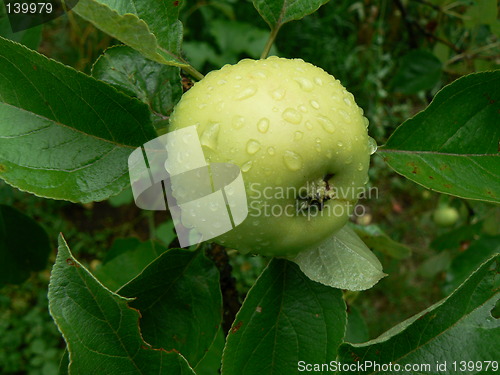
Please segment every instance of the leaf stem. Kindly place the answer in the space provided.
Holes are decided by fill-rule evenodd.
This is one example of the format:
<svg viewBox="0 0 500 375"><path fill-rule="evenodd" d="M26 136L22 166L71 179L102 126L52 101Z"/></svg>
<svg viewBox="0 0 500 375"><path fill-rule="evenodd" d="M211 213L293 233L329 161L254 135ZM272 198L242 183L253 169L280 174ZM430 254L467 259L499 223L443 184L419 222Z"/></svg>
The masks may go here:
<svg viewBox="0 0 500 375"><path fill-rule="evenodd" d="M280 28L281 25L279 25L272 29L268 40L262 53L260 58L263 59L267 58L268 55L273 45Z"/></svg>

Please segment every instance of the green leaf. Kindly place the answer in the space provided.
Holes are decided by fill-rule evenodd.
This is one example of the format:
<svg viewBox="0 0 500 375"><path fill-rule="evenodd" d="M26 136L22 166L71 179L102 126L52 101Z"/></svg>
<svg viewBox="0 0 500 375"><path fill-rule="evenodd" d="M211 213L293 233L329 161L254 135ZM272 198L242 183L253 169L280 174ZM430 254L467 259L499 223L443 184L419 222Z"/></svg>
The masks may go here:
<svg viewBox="0 0 500 375"><path fill-rule="evenodd" d="M129 185L128 172L128 156L135 148L157 136L149 120L150 114L145 105L118 92L110 86L47 58L16 43L0 38L0 70L3 74L0 89L0 178L20 189L44 197L80 202L88 202L102 200L117 194Z"/></svg>
<svg viewBox="0 0 500 375"><path fill-rule="evenodd" d="M444 250L454 250L459 249L462 243L466 242L470 242L479 235L484 224L485 223L481 221L471 225L470 224L464 225L445 233L433 240L430 246L434 249L441 251Z"/></svg>
<svg viewBox="0 0 500 375"><path fill-rule="evenodd" d="M219 274L214 264L203 255L201 251L194 252L178 249L172 249L162 255L145 269L140 275L119 290L120 295L136 299L129 305L141 311L140 326L144 339L155 347L160 347L168 351L173 350L182 354L194 368L203 357L212 344L219 329L222 317L222 299L219 283Z"/></svg>
<svg viewBox="0 0 500 375"><path fill-rule="evenodd" d="M221 20L215 20L209 23L209 32L214 38L221 53L216 54L210 62L221 67L225 64L234 64L238 62L243 54L255 59L259 58L269 36L269 32L265 29L261 29L249 23ZM270 54L274 55L278 52L274 45L270 50Z"/></svg>
<svg viewBox="0 0 500 375"><path fill-rule="evenodd" d="M70 375L68 374L69 366L69 354L67 349L65 349L61 358L59 365L59 371L58 375Z"/></svg>
<svg viewBox="0 0 500 375"><path fill-rule="evenodd" d="M180 98L182 94L182 88L179 68L170 66L166 66L147 59L137 51L127 46L118 46L107 49L94 65L92 71L92 75L96 78L105 82L115 87L119 90L129 95L134 96L146 104L153 113L161 118L169 115Z"/></svg>
<svg viewBox="0 0 500 375"><path fill-rule="evenodd" d="M13 32L11 26L10 22L7 16L5 8L3 3L0 3L0 36L6 38L24 45L29 48L36 50L41 42L42 34L42 25L17 32Z"/></svg>
<svg viewBox="0 0 500 375"><path fill-rule="evenodd" d="M4 205L0 205L0 285L7 283L15 284L19 284L23 282L29 277L31 272L43 270L46 266L48 257L51 251L51 247L48 235L40 225L29 217L9 206Z"/></svg>
<svg viewBox="0 0 500 375"><path fill-rule="evenodd" d="M500 236L494 236L492 237L484 236L473 242L471 244L468 248L453 259L446 276L446 282L443 289L446 294L450 293L466 280L468 276L486 260L492 256L492 255L500 253Z"/></svg>
<svg viewBox="0 0 500 375"><path fill-rule="evenodd" d="M368 247L374 250L380 251L380 252L396 259L403 259L409 257L411 254L411 249L407 246L393 240L376 225L368 225L364 226L360 225L351 225L356 233Z"/></svg>
<svg viewBox="0 0 500 375"><path fill-rule="evenodd" d="M354 343L360 343L368 341L369 337L368 331L368 327L359 309L354 306L349 306L348 311L348 316L346 333L345 342Z"/></svg>
<svg viewBox="0 0 500 375"><path fill-rule="evenodd" d="M108 199L108 203L113 207L119 207L132 204L134 201L133 193L131 189L131 187L127 188L125 188L122 192L115 196L111 197Z"/></svg>
<svg viewBox="0 0 500 375"><path fill-rule="evenodd" d="M164 222L155 228L155 238L166 246L169 246L177 237L175 230L175 226L173 220L169 220L169 221Z"/></svg>
<svg viewBox="0 0 500 375"><path fill-rule="evenodd" d="M107 254L101 265L97 267L94 273L101 283L111 290L116 291L143 271L144 268L162 254L167 249L151 241L143 242L135 238L128 238L126 239L116 239L112 247Z"/></svg>
<svg viewBox="0 0 500 375"><path fill-rule="evenodd" d="M452 361L487 361L498 360L498 342L500 338L500 321L492 316L491 312L500 298L499 287L500 256L496 256L485 263L460 286L453 294L411 318L399 324L376 339L363 344L343 344L339 349L338 361L346 364L374 362L381 364L392 364L392 366L401 366L402 371L407 364L429 364L431 368L417 373L422 374L435 374L439 373L462 374L491 373L478 370L463 372L451 369ZM391 371L376 371L372 369L342 372L348 374L394 374L402 372ZM436 367L437 362L443 363L446 360L449 370L441 372Z"/></svg>
<svg viewBox="0 0 500 375"><path fill-rule="evenodd" d="M178 18L182 0L178 1L152 0L145 1L125 0L80 0L73 10L81 17L92 23L98 28L136 50L148 58L159 63L181 67L186 65L180 56L180 48L182 36L182 25Z"/></svg>
<svg viewBox="0 0 500 375"><path fill-rule="evenodd" d="M295 20L299 20L305 16L315 12L321 6L330 0L297 0L293 1L287 0L253 0L253 4L263 19L268 23L272 30L276 30L286 23Z"/></svg>
<svg viewBox="0 0 500 375"><path fill-rule="evenodd" d="M225 343L225 336L221 328L219 330L215 339L205 356L198 364L194 370L197 375L212 375L220 373L221 364L223 351Z"/></svg>
<svg viewBox="0 0 500 375"><path fill-rule="evenodd" d="M341 291L312 281L303 274L295 264L282 259L273 259L258 279L248 294L241 309L238 313L228 336L223 356L222 375L241 375L296 374L298 361L305 361L309 363L326 363L335 358L337 349L344 335L346 323L346 313Z"/></svg>
<svg viewBox="0 0 500 375"><path fill-rule="evenodd" d="M367 248L365 244L350 227L345 226L340 230L328 238L322 243L313 249L307 250L290 259L299 265L301 269L310 279L332 287L356 291L370 288L386 275L382 271L382 266L374 254Z"/></svg>
<svg viewBox="0 0 500 375"><path fill-rule="evenodd" d="M423 90L429 90L435 87L440 80L442 71L442 63L435 55L428 51L422 50L415 50L402 57L397 71L390 84L393 91L405 94L414 94Z"/></svg>
<svg viewBox="0 0 500 375"><path fill-rule="evenodd" d="M492 71L468 75L443 88L436 96L428 108L402 124L391 136L384 147L378 151L392 168L409 179L435 191L465 198L500 203L500 154L497 149L500 135L500 71Z"/></svg>
<svg viewBox="0 0 500 375"><path fill-rule="evenodd" d="M142 338L138 328L139 312L128 305L131 300L111 292L96 280L72 255L64 239L60 237L58 255L53 269L49 286L49 304L50 312L66 341L70 355L69 374L105 374L109 375L134 374L163 374L167 375L183 374L194 374L185 360L180 354L150 347Z"/></svg>

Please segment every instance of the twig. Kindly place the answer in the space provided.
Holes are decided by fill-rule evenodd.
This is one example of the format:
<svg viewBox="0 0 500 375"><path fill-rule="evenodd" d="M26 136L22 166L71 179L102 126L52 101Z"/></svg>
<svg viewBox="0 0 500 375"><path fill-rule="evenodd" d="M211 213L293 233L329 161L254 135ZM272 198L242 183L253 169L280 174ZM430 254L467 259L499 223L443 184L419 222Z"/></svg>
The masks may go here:
<svg viewBox="0 0 500 375"><path fill-rule="evenodd" d="M395 4L396 6L400 11L408 33L409 39L410 48L417 48L418 44L415 35L413 27L413 23L409 18L407 14L406 10L401 0L395 0Z"/></svg>
<svg viewBox="0 0 500 375"><path fill-rule="evenodd" d="M223 300L223 318L222 327L225 335L227 335L235 319L237 313L241 307L234 277L232 275L232 268L229 262L229 257L224 247L214 244L207 249L207 254L214 262L220 273L220 283Z"/></svg>

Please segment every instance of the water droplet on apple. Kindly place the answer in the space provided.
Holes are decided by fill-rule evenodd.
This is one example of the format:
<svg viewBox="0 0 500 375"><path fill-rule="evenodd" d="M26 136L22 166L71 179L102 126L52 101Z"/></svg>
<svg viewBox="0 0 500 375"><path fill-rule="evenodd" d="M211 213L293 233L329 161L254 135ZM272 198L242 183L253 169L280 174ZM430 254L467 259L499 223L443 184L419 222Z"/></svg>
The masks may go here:
<svg viewBox="0 0 500 375"><path fill-rule="evenodd" d="M238 100L244 100L249 98L255 95L257 91L257 87L255 86L249 86L236 95L235 99L236 98Z"/></svg>
<svg viewBox="0 0 500 375"><path fill-rule="evenodd" d="M257 71L253 73L253 76L259 78L267 78L267 76L265 72L261 71Z"/></svg>
<svg viewBox="0 0 500 375"><path fill-rule="evenodd" d="M219 85L225 85L223 84L227 83L227 81L223 79L220 80L216 83Z"/></svg>
<svg viewBox="0 0 500 375"><path fill-rule="evenodd" d="M248 141L246 149L248 154L252 155L256 153L260 150L261 146L259 142L256 140L252 139Z"/></svg>
<svg viewBox="0 0 500 375"><path fill-rule="evenodd" d="M265 118L262 118L258 121L257 126L258 130L262 133L266 133L268 131L270 123L269 119Z"/></svg>
<svg viewBox="0 0 500 375"><path fill-rule="evenodd" d="M306 121L305 124L305 125L308 130L312 130L313 128L313 126L311 122L310 121Z"/></svg>
<svg viewBox="0 0 500 375"><path fill-rule="evenodd" d="M271 156L275 155L275 151L274 147L269 147L267 151L270 156L271 154Z"/></svg>
<svg viewBox="0 0 500 375"><path fill-rule="evenodd" d="M296 110L292 108L287 108L283 113L282 115L283 119L290 123L294 124L298 124L300 123L302 119L302 115Z"/></svg>
<svg viewBox="0 0 500 375"><path fill-rule="evenodd" d="M235 190L233 186L234 185L226 185L226 187L224 189L227 195L229 196L233 196L235 194Z"/></svg>
<svg viewBox="0 0 500 375"><path fill-rule="evenodd" d="M318 86L322 86L323 84L323 82L321 78L320 77L316 77L315 76L314 81Z"/></svg>
<svg viewBox="0 0 500 375"><path fill-rule="evenodd" d="M339 112L340 114L347 123L351 123L351 119L348 113L344 110L340 110Z"/></svg>
<svg viewBox="0 0 500 375"><path fill-rule="evenodd" d="M294 135L294 139L297 140L299 140L303 138L303 132L299 131L296 131Z"/></svg>
<svg viewBox="0 0 500 375"><path fill-rule="evenodd" d="M341 148L343 147L343 142L342 141L338 141L337 144L338 147Z"/></svg>
<svg viewBox="0 0 500 375"><path fill-rule="evenodd" d="M301 156L296 153L292 151L286 151L283 157L284 162L287 168L292 171L296 171L301 169L303 165L303 161Z"/></svg>
<svg viewBox="0 0 500 375"><path fill-rule="evenodd" d="M233 117L232 124L233 128L238 129L242 128L243 127L245 122L245 118L239 115Z"/></svg>
<svg viewBox="0 0 500 375"><path fill-rule="evenodd" d="M376 142L372 137L368 137L368 146L370 154L371 155L372 155L376 152L378 147Z"/></svg>
<svg viewBox="0 0 500 375"><path fill-rule="evenodd" d="M216 202L210 202L209 205L209 209L214 212L218 210L219 206L220 205Z"/></svg>
<svg viewBox="0 0 500 375"><path fill-rule="evenodd" d="M364 168L362 163L359 163L357 169L358 171L362 171Z"/></svg>
<svg viewBox="0 0 500 375"><path fill-rule="evenodd" d="M363 116L363 121L366 129L367 127L368 129L369 123L369 122L368 118L364 117Z"/></svg>
<svg viewBox="0 0 500 375"><path fill-rule="evenodd" d="M182 139L184 144L188 145L191 144L192 140L192 136L189 132L188 134L183 135Z"/></svg>
<svg viewBox="0 0 500 375"><path fill-rule="evenodd" d="M320 104L316 101L315 100L311 100L310 102L311 106L315 109L319 109L320 108Z"/></svg>
<svg viewBox="0 0 500 375"><path fill-rule="evenodd" d="M281 100L285 97L285 93L286 93L284 89L280 88L279 88L275 90L271 93L272 98L278 101Z"/></svg>
<svg viewBox="0 0 500 375"><path fill-rule="evenodd" d="M223 101L219 101L221 102L217 103L216 107L216 111L221 112L223 111L225 106L225 102Z"/></svg>
<svg viewBox="0 0 500 375"><path fill-rule="evenodd" d="M295 78L295 80L304 91L308 92L312 91L313 87L313 83L307 78L303 77L299 77Z"/></svg>
<svg viewBox="0 0 500 375"><path fill-rule="evenodd" d="M353 160L353 156L351 155L350 155L346 158L345 163L347 165L351 164Z"/></svg>
<svg viewBox="0 0 500 375"><path fill-rule="evenodd" d="M243 164L241 168L242 172L248 172L252 167L252 161L249 161L244 164Z"/></svg>
<svg viewBox="0 0 500 375"><path fill-rule="evenodd" d="M299 108L300 111L304 113L308 112L307 111L307 107L303 105L300 105Z"/></svg>
<svg viewBox="0 0 500 375"><path fill-rule="evenodd" d="M344 97L343 100L346 105L351 106L352 106L352 102L348 97Z"/></svg>
<svg viewBox="0 0 500 375"><path fill-rule="evenodd" d="M315 150L318 152L321 152L321 140L317 139L316 142L315 146Z"/></svg>
<svg viewBox="0 0 500 375"><path fill-rule="evenodd" d="M318 121L324 129L326 131L329 133L334 133L335 131L335 126L331 120L326 117L322 116L319 116L317 119Z"/></svg>
<svg viewBox="0 0 500 375"><path fill-rule="evenodd" d="M220 126L219 123L213 123L209 125L208 126L203 133L200 139L201 145L205 146L214 150L216 149L218 141L218 138Z"/></svg>

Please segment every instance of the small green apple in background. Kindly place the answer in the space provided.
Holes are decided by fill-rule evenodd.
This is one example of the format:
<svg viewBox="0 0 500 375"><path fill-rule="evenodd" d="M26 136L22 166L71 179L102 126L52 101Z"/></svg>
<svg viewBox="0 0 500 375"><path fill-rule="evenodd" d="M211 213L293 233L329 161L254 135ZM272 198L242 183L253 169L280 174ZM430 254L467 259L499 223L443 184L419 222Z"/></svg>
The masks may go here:
<svg viewBox="0 0 500 375"><path fill-rule="evenodd" d="M433 216L434 222L439 226L444 227L448 227L454 225L458 221L459 217L459 212L455 208L448 206L440 206L434 211Z"/></svg>
<svg viewBox="0 0 500 375"><path fill-rule="evenodd" d="M321 69L301 60L270 57L263 60L243 60L235 65L227 65L217 71L213 71L184 94L173 113L170 122L172 131L195 124L208 163L232 163L241 167L248 199L249 215L241 225L214 240L218 243L246 252L272 256L288 256L296 254L317 244L344 226L352 213L359 195L368 179L369 159L376 146L367 133L368 121L350 93L333 77Z"/></svg>

